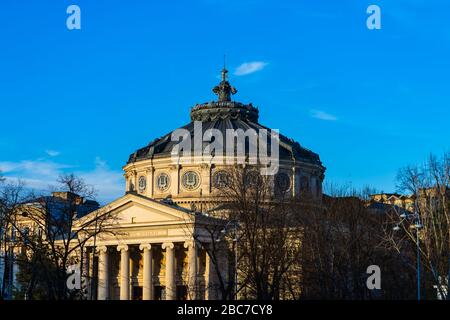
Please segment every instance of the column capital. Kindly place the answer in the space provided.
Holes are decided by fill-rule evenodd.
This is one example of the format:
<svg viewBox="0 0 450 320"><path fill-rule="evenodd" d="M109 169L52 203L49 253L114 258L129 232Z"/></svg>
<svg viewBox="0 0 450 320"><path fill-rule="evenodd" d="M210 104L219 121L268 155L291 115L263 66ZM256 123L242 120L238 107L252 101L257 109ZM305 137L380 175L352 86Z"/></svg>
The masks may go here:
<svg viewBox="0 0 450 320"><path fill-rule="evenodd" d="M100 246L96 248L97 253L98 252L105 253L108 251L108 247L106 246Z"/></svg>
<svg viewBox="0 0 450 320"><path fill-rule="evenodd" d="M165 248L174 249L174 243L172 242L166 242L168 243L163 243L162 245L162 249L167 249Z"/></svg>
<svg viewBox="0 0 450 320"><path fill-rule="evenodd" d="M129 246L126 244L121 244L117 246L117 251L124 251L122 250L127 251L129 250Z"/></svg>
<svg viewBox="0 0 450 320"><path fill-rule="evenodd" d="M171 164L173 165L169 165L169 170L171 171L180 170L182 166L179 164Z"/></svg>
<svg viewBox="0 0 450 320"><path fill-rule="evenodd" d="M139 250L143 251L141 250L151 250L152 247L151 244L145 243L147 244L141 244L140 243Z"/></svg>
<svg viewBox="0 0 450 320"><path fill-rule="evenodd" d="M184 244L184 248L195 247L197 247L196 241L194 240L187 240L189 241L185 241Z"/></svg>

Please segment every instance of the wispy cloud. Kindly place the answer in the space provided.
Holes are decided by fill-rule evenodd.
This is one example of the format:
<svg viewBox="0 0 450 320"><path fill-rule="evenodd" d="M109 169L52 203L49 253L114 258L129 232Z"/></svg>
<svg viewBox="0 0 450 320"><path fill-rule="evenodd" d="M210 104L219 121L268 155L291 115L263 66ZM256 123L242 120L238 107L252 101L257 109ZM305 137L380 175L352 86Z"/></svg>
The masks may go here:
<svg viewBox="0 0 450 320"><path fill-rule="evenodd" d="M94 187L98 191L99 195L99 200L104 203L109 202L123 195L125 191L125 184L122 171L111 170L107 164L107 162L103 160L99 157L96 157L95 161L96 165L95 169L87 172L81 172L77 174L83 178L86 182Z"/></svg>
<svg viewBox="0 0 450 320"><path fill-rule="evenodd" d="M124 184L122 172L113 170L109 168L106 162L99 157L95 158L95 168L90 170L76 170L75 166L55 162L43 159L33 160L27 160L16 162L0 162L0 170L7 180L12 181L19 179L25 183L26 187L42 192L48 191L52 185L54 185L61 174L72 172L79 177L84 179L86 183L93 186L98 191L98 201L104 204L111 201L124 194Z"/></svg>
<svg viewBox="0 0 450 320"><path fill-rule="evenodd" d="M61 152L54 150L45 150L46 154L51 157L55 157L61 154L59 153Z"/></svg>
<svg viewBox="0 0 450 320"><path fill-rule="evenodd" d="M309 111L312 117L318 119L326 121L337 121L338 119L336 116L321 110L316 110L314 109Z"/></svg>
<svg viewBox="0 0 450 320"><path fill-rule="evenodd" d="M71 166L65 164L57 163L52 161L40 160L25 160L17 162L0 162L0 169L4 175L19 175L22 173L28 176L39 176L58 177L59 173L63 172L66 169L70 168Z"/></svg>
<svg viewBox="0 0 450 320"><path fill-rule="evenodd" d="M234 72L234 75L238 76L242 76L257 72L263 69L267 66L268 62L258 61L254 61L250 62L246 62L237 67Z"/></svg>

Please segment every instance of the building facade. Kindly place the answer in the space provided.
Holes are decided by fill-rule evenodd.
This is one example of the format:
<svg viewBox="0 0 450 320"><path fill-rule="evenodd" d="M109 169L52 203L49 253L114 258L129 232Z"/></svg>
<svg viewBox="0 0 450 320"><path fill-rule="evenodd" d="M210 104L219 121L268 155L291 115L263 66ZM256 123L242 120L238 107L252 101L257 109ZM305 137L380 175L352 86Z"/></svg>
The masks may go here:
<svg viewBox="0 0 450 320"><path fill-rule="evenodd" d="M158 201L132 193L128 193L104 207L80 219L79 225L95 216L107 215L112 218L103 225L103 231L85 243L84 249L82 274L87 291L88 298L103 300L115 299L128 300L220 299L217 283L216 270L204 248L208 241L207 237L202 237L201 231L202 219L207 220L207 218L180 207ZM226 263L224 259L221 269L226 270Z"/></svg>
<svg viewBox="0 0 450 320"><path fill-rule="evenodd" d="M123 167L126 187L124 196L78 219L75 230L88 221L100 216L108 216L109 220L103 223L102 232L86 241L82 249L80 265L85 293L88 299L154 300L193 299L221 299L221 293L218 282L219 274L226 280L233 276L226 250L214 261L207 253L211 240L204 231L205 225L227 223L203 213L202 206L220 203L221 199L220 186L227 181L227 172L236 164L239 154L215 153L214 158L224 160L212 163L211 158L198 155L193 143L188 162L185 156L174 159L173 152L179 141L173 139L176 130L151 142L130 155L127 164ZM245 135L244 150L245 161L252 157L249 151L253 134L259 134L263 131L274 132L259 123L259 109L250 104L232 101L230 97L238 91L228 83L227 70L223 68L221 81L212 91L219 97L214 101L193 106L190 113L191 122L179 129L193 141L197 141L197 129L203 137L208 135L208 130L215 130L224 138L223 145L227 145L240 134ZM297 197L306 192L318 200L322 199L322 185L325 169L316 153L304 148L297 142L280 134L276 140L268 140L270 155L274 156L271 143L277 142L277 153L278 171L272 178L282 189L293 197ZM256 150L260 151L261 143L257 142ZM202 149L208 144L201 140ZM232 157L235 161L228 161Z"/></svg>

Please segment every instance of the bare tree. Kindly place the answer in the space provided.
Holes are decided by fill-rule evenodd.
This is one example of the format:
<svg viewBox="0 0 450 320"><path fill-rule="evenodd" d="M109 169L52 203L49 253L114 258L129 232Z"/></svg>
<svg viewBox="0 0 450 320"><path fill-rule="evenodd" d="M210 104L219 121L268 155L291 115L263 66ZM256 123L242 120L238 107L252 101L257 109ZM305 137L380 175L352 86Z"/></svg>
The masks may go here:
<svg viewBox="0 0 450 320"><path fill-rule="evenodd" d="M299 258L301 236L298 217L295 210L296 201L291 198L287 191L277 187L276 179L272 176L261 176L257 167L253 166L237 166L227 170L227 182L216 191L215 203L209 203L210 208L204 210L209 216L219 220L214 223L198 226L197 230L204 230L208 236L208 246L204 248L215 266L222 299L232 299L238 297L249 299L255 298L267 300L280 298L282 287ZM227 263L222 262L224 251L227 258Z"/></svg>
<svg viewBox="0 0 450 320"><path fill-rule="evenodd" d="M247 166L229 169L227 183L216 191L215 201L201 205L203 214L196 215L194 236L200 245L208 244L205 250L214 264L218 279L222 299L232 299L237 291L240 298L253 299L408 299L414 298L414 256L411 251L401 252L393 249L384 236L387 225L392 229L390 218L392 206L373 206L368 195L375 192L370 187L359 191L343 187L333 187L330 196L325 196L321 202L306 191L293 198L290 193L282 192L277 187L276 177L259 176L257 168ZM378 265L382 271L382 289L371 291L367 286L367 268L372 265ZM225 269L220 261L224 251L224 243L229 269ZM239 274L236 282L234 274Z"/></svg>
<svg viewBox="0 0 450 320"><path fill-rule="evenodd" d="M352 300L373 299L405 299L412 298L411 292L413 275L413 270L404 267L405 261L399 259L398 253L391 250L384 242L384 232L388 217L386 213L387 207L372 206L367 197L373 190L369 188L358 191L345 187L333 186L329 191L329 195L325 196L321 208L305 208L298 211L301 216L304 237L302 243L302 255L300 260L301 298L310 299L348 299ZM366 283L368 277L367 268L372 265L377 265L382 271L382 285L380 290L369 290Z"/></svg>
<svg viewBox="0 0 450 320"><path fill-rule="evenodd" d="M420 275L420 260L425 268L424 275L428 272L433 280L432 284L442 298L450 299L448 288L450 276L450 220L449 209L450 187L450 157L447 152L440 160L432 154L426 163L420 166L410 166L400 169L397 177L399 190L412 195L415 200L414 212L406 212L398 210L391 216L392 221L400 231L396 234L388 233L392 246L401 253L408 249L417 249L417 258L419 259L417 267ZM425 282L418 285L426 285Z"/></svg>
<svg viewBox="0 0 450 320"><path fill-rule="evenodd" d="M12 222L12 218L17 209L28 197L24 187L24 183L20 181L15 182L5 183L5 179L1 177L0 182L0 249L1 259L0 264L2 267L2 283L0 283L0 298L11 298L13 293L11 284L12 276L12 268L14 261L11 259L13 247L11 245L11 231L13 226Z"/></svg>
<svg viewBox="0 0 450 320"><path fill-rule="evenodd" d="M232 257L235 257L236 244L232 239L227 227L231 225L228 219L228 211L223 207L223 203L208 202L201 205L200 211L193 207L193 215L187 216L186 227L186 233L193 238L198 249L203 251L205 255L205 259L209 259L209 266L208 274L212 271L211 277L215 280L204 285L203 291L212 293L215 298L222 300L230 300L234 298L234 293L235 287L233 271L228 268L229 264L234 265L235 261ZM195 285L187 281L188 292L191 298L195 299L201 296L200 283L194 288L191 287Z"/></svg>
<svg viewBox="0 0 450 320"><path fill-rule="evenodd" d="M68 266L75 264L80 264L80 273L83 274L83 262L82 255L86 242L105 230L102 226L110 219L109 214L105 213L86 219L79 219L88 213L98 208L98 204L93 201L95 190L73 174L59 176L57 192L50 196L34 196L23 202L15 208L14 213L10 218L9 222L17 235L16 245L20 246L22 253L21 268L31 272L25 284L25 293L28 299L32 299L36 284L45 284L47 299L56 299L61 300L65 299L80 298L80 292L73 292L68 289L66 284ZM37 279L38 274L42 276ZM64 194L63 198L59 197Z"/></svg>

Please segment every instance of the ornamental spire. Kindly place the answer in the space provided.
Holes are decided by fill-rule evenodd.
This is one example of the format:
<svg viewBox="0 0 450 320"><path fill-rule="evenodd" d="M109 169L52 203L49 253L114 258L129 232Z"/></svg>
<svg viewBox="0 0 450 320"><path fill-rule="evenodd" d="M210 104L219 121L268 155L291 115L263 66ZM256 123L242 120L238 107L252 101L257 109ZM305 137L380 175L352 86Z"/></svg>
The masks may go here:
<svg viewBox="0 0 450 320"><path fill-rule="evenodd" d="M237 90L233 87L232 87L228 81L228 70L226 69L225 60L225 56L224 58L224 66L222 70L221 82L216 86L213 88L213 92L218 96L218 101L221 102L231 101L231 95L237 94Z"/></svg>

